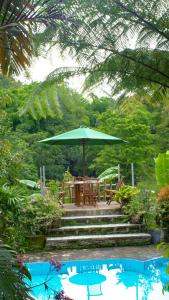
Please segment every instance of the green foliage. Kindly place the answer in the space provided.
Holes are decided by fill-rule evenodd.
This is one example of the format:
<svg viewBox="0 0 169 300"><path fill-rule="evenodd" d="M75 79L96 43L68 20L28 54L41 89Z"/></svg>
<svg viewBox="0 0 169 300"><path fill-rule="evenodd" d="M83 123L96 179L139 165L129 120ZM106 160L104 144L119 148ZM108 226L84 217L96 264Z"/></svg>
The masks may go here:
<svg viewBox="0 0 169 300"><path fill-rule="evenodd" d="M163 228L167 231L167 235L169 231L169 198L168 200L160 203L158 203L157 212L157 222L161 228Z"/></svg>
<svg viewBox="0 0 169 300"><path fill-rule="evenodd" d="M148 111L136 108L135 112L128 113L110 110L107 110L104 114L100 115L97 121L99 130L112 135L117 136L123 139L128 141L128 143L124 145L106 146L102 148L99 152L92 165L93 169L97 169L97 173L103 172L102 171L111 165L116 165L120 164L121 173L125 175L126 180L130 180L131 168L131 163L134 162L135 174L136 180L141 181L153 176L154 172L154 160L153 158L155 155L157 147L153 142L154 136L151 132L151 119L150 115Z"/></svg>
<svg viewBox="0 0 169 300"><path fill-rule="evenodd" d="M5 186L0 187L0 208L1 218L0 235L6 242L19 251L23 251L27 247L26 240L27 236L38 234L44 234L49 226L54 222L52 221L59 219L62 213L62 212L58 204L56 196L48 192L44 198L39 194L30 194L30 191L22 189L18 186Z"/></svg>
<svg viewBox="0 0 169 300"><path fill-rule="evenodd" d="M53 180L48 180L47 184L47 188L48 187L50 192L54 195L57 195L59 188L59 181Z"/></svg>
<svg viewBox="0 0 169 300"><path fill-rule="evenodd" d="M73 179L73 177L69 170L69 167L64 173L63 181L66 182L72 181Z"/></svg>
<svg viewBox="0 0 169 300"><path fill-rule="evenodd" d="M169 151L165 152L167 153L159 153L159 154L155 161L155 168L157 181L160 187L164 187L165 185L169 184Z"/></svg>
<svg viewBox="0 0 169 300"><path fill-rule="evenodd" d="M27 234L32 235L41 234L46 232L49 226L55 221L61 217L62 213L62 211L59 206L57 200L56 196L54 195L49 191L48 190L44 198L39 194L40 195L36 194L30 196L28 201L25 204L24 210L24 215L22 215L22 210L21 212L20 219L22 223L23 226L27 232Z"/></svg>
<svg viewBox="0 0 169 300"><path fill-rule="evenodd" d="M30 66L30 60L34 53L35 56L35 48L33 42L33 36L35 33L42 32L50 25L56 28L58 22L64 22L66 16L62 11L59 0L54 6L52 0L46 0L48 1L41 0L37 2L32 2L31 0L25 1L12 1L8 0L6 1L2 1L0 9L0 19L1 23L0 28L0 36L1 40L0 51L0 71L4 74L10 75L17 74L17 75L27 67Z"/></svg>
<svg viewBox="0 0 169 300"><path fill-rule="evenodd" d="M120 186L122 187L117 191L116 191L115 195L114 200L118 202L121 206L122 208L125 204L126 205L130 202L131 198L139 193L139 190L137 188L125 185L124 186Z"/></svg>
<svg viewBox="0 0 169 300"><path fill-rule="evenodd" d="M165 258L169 258L169 244L164 242L163 242L159 244L158 243L157 248L158 250L162 250L163 251L163 255ZM165 292L169 292L169 281L168 281L164 284L163 289L163 295L164 293ZM166 274L169 275L169 262L166 269Z"/></svg>
<svg viewBox="0 0 169 300"><path fill-rule="evenodd" d="M62 82L56 82L51 79L39 84L40 85L36 84L33 90L28 99L28 102L23 107L20 112L21 116L22 115L27 112L36 120L41 118L42 119L49 117L53 118L57 116L58 119L62 118L64 112L68 111L78 116L79 112L83 109L83 105L82 104L84 100L82 96L75 91L69 88ZM81 110L79 111L79 107Z"/></svg>
<svg viewBox="0 0 169 300"><path fill-rule="evenodd" d="M156 192L155 190L151 190L149 186L146 188L144 183L144 187L139 186L140 190L140 192L137 196L137 200L140 200L144 208L144 213L143 217L144 225L145 223L147 229L154 229L158 227L157 222L157 209L156 196Z"/></svg>
<svg viewBox="0 0 169 300"><path fill-rule="evenodd" d="M157 245L157 249L160 250L164 251L163 252L164 257L167 258L169 257L169 244L164 242L161 242L161 243ZM167 271L168 273L166 274L169 274L169 272L168 268Z"/></svg>
<svg viewBox="0 0 169 300"><path fill-rule="evenodd" d="M39 41L39 46L46 41L52 46L59 44L62 51L68 50L70 54L76 57L80 64L79 72L86 73L86 68L89 74L84 86L88 88L102 84L105 79L112 87L113 94L119 95L119 91L125 94L129 92L141 92L155 99L162 101L165 96L167 100L169 87L168 83L169 75L168 69L169 63L168 55L169 35L168 16L169 4L161 0L146 0L142 1L126 0L105 1L91 0L66 0L63 5L63 10L68 11L74 18L75 23L61 23L57 29L50 26L47 30L43 32ZM62 76L72 75L72 67L71 70L63 70ZM61 77L60 71L56 78ZM76 67L73 74L78 72Z"/></svg>
<svg viewBox="0 0 169 300"><path fill-rule="evenodd" d="M123 207L123 212L127 215L130 222L135 224L138 223L142 223L143 221L143 217L145 213L145 208L143 202L137 197L132 197L128 204Z"/></svg>
<svg viewBox="0 0 169 300"><path fill-rule="evenodd" d="M105 180L108 181L110 181L118 176L118 174L116 173L118 168L116 167L111 167L107 169L98 176L99 181L102 182Z"/></svg>
<svg viewBox="0 0 169 300"><path fill-rule="evenodd" d="M19 182L27 186L28 187L37 189L38 187L39 189L39 185L35 182L31 180L19 180Z"/></svg>
<svg viewBox="0 0 169 300"><path fill-rule="evenodd" d="M8 247L2 244L0 244L0 299L5 300L19 300L17 299L23 300L27 299L29 300L33 299L29 294L29 290L26 286L24 281L27 279L31 280L31 277L28 271L25 267L18 263L16 255L17 254Z"/></svg>
<svg viewBox="0 0 169 300"><path fill-rule="evenodd" d="M137 182L141 181L154 180L154 158L160 150L165 151L168 144L167 133L164 139L163 137L168 123L168 109L166 105L151 104L148 97L129 97L119 106L114 105L113 99L103 98L96 98L91 102L84 100L78 93L72 94L72 104L69 106L67 101L69 93L69 89L63 88L68 95L63 97L61 101L62 105L61 109L63 113L62 118L55 116L56 118L46 117L46 119L34 120L29 114L19 116L17 111L24 106L33 90L38 88L36 84L18 86L14 87L13 84L8 89L4 88L0 88L1 96L1 120L2 146L1 167L1 175L3 171L3 181L5 184L7 177L9 181L20 180L29 180L38 181L39 166L45 165L47 179L62 180L65 170L69 167L71 173L76 176L81 174L81 160L82 158L81 147L56 146L40 145L37 141L75 128L81 125L89 126L110 134L129 140L129 144L125 145L98 147L88 147L86 155L89 175L97 175L101 173L111 165L115 165L120 164L122 174L124 174L128 183L130 182L130 163L134 161L135 175Z"/></svg>
<svg viewBox="0 0 169 300"><path fill-rule="evenodd" d="M156 224L157 216L156 193L155 192L140 185L138 185L139 191L136 195L134 195L126 206L123 207L123 209L124 213L128 216L130 221L134 223L144 223L147 229L153 229L159 226Z"/></svg>

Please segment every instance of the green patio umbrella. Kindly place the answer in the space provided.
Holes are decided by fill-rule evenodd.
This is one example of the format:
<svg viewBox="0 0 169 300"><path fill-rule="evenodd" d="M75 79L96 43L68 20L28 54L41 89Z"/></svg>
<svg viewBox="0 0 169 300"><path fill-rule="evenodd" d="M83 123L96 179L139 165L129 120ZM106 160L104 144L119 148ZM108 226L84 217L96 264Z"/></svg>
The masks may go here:
<svg viewBox="0 0 169 300"><path fill-rule="evenodd" d="M82 145L83 151L83 175L85 175L85 146L88 145L109 145L122 143L126 143L127 142L121 139L107 134L84 127L80 127L80 128L75 129L46 139L40 141L40 142L45 143L59 145Z"/></svg>

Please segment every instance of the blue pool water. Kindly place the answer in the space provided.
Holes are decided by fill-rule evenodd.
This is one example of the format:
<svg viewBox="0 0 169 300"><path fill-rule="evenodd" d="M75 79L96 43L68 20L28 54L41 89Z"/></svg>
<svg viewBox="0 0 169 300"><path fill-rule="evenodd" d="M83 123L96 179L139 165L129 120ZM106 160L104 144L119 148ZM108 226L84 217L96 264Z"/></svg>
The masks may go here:
<svg viewBox="0 0 169 300"><path fill-rule="evenodd" d="M166 281L169 281L169 275L166 275L166 268L168 261L162 258L158 258L143 262L138 260L126 259L92 260L94 261L76 261L64 262L60 270L58 272L50 263L44 262L36 262L27 264L29 270L32 276L31 286L35 286L32 291L32 295L38 300L53 300L53 290L58 291L64 290L66 295L75 300L169 300L169 293L162 294L162 288ZM45 289L45 285L38 285L47 280L48 289Z"/></svg>

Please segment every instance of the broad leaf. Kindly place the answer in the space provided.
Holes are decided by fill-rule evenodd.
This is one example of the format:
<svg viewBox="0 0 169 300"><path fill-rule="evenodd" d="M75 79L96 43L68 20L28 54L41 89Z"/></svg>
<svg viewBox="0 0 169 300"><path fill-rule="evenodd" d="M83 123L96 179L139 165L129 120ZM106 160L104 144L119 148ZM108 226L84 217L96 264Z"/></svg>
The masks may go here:
<svg viewBox="0 0 169 300"><path fill-rule="evenodd" d="M162 187L168 184L169 184L169 153L168 151L165 153L160 153L156 159L155 160L155 169L157 181L161 188Z"/></svg>

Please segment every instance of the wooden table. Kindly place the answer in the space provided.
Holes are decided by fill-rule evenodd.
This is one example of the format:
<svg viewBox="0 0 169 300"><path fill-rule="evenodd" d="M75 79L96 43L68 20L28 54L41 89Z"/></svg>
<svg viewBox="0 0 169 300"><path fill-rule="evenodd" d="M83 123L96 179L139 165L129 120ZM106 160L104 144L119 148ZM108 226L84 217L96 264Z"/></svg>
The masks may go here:
<svg viewBox="0 0 169 300"><path fill-rule="evenodd" d="M98 181L97 179L92 179L90 180L91 179L87 180L81 181L83 180L77 181L79 180L75 181L77 180L69 182L68 183L68 184L74 187L75 201L75 205L80 206L81 202L81 193L84 182L85 183L95 184L99 182Z"/></svg>

